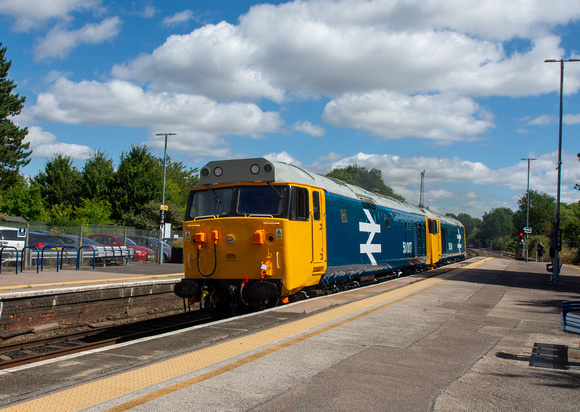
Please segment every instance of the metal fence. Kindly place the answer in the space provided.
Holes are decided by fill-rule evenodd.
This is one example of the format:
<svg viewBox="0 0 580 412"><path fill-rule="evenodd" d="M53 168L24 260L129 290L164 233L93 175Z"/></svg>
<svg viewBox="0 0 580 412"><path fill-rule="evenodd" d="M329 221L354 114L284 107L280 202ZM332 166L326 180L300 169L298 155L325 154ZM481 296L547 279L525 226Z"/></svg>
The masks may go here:
<svg viewBox="0 0 580 412"><path fill-rule="evenodd" d="M71 235L83 237L87 237L91 235L100 234L106 234L131 237L132 236L145 236L158 238L159 234L159 230L150 231L127 226L107 225L68 226L55 226L45 222L36 222L32 221L27 223L0 222L0 226L19 228L26 228L28 232L34 232L55 235ZM173 230L172 228L171 233L165 233L163 238L169 238L176 239L182 236L181 230Z"/></svg>

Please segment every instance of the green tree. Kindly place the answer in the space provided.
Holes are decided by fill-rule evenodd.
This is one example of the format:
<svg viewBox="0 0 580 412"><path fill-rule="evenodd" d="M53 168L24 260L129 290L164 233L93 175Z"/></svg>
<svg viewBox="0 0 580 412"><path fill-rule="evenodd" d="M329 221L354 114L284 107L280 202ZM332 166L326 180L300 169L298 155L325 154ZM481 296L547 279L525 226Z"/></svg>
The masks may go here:
<svg viewBox="0 0 580 412"><path fill-rule="evenodd" d="M580 248L580 202L565 205L561 205L561 220L562 238L565 243L574 248Z"/></svg>
<svg viewBox="0 0 580 412"><path fill-rule="evenodd" d="M468 246L475 247L479 245L479 236L480 228L482 223L481 219L472 217L468 214L464 213L461 213L454 217L464 225L465 229L466 242Z"/></svg>
<svg viewBox="0 0 580 412"><path fill-rule="evenodd" d="M466 236L468 236L477 228L481 225L481 219L471 217L469 214L463 213L461 213L457 215L456 219L458 220L464 225L466 233Z"/></svg>
<svg viewBox="0 0 580 412"><path fill-rule="evenodd" d="M167 155L166 168L166 203L172 203L181 208L185 211L188 197L191 188L199 183L198 168L188 168L181 162L173 162L171 158ZM159 158L160 167L163 167L163 157Z"/></svg>
<svg viewBox="0 0 580 412"><path fill-rule="evenodd" d="M145 146L137 146L133 145L128 153L122 152L121 160L115 176L112 192L113 206L113 218L121 223L128 225L132 224L140 228L147 228L142 217L143 208L151 201L156 201L160 206L162 195L163 172L158 160L151 153L150 149Z"/></svg>
<svg viewBox="0 0 580 412"><path fill-rule="evenodd" d="M59 153L46 163L44 171L39 173L34 179L34 183L40 186L41 195L47 206L50 210L54 205L70 206L73 207L78 205L80 201L81 185L82 180L80 172L76 169L70 156L65 156Z"/></svg>
<svg viewBox="0 0 580 412"><path fill-rule="evenodd" d="M75 220L79 222L81 225L86 226L90 224L109 225L114 223L111 218L112 212L112 207L108 200L95 198L91 199L82 199L79 206L75 208L73 213Z"/></svg>
<svg viewBox="0 0 580 412"><path fill-rule="evenodd" d="M508 249L507 248L515 237L515 229L513 221L514 213L510 208L497 208L487 213L483 214L480 233L481 240L489 247L504 249Z"/></svg>
<svg viewBox="0 0 580 412"><path fill-rule="evenodd" d="M0 194L0 211L11 216L20 216L30 221L47 221L49 218L49 213L45 208L39 185L31 185L22 178L8 188L4 194Z"/></svg>
<svg viewBox="0 0 580 412"><path fill-rule="evenodd" d="M109 199L112 185L114 181L115 173L112 159L108 158L104 152L97 150L90 158L85 161L82 172L82 197L86 199Z"/></svg>
<svg viewBox="0 0 580 412"><path fill-rule="evenodd" d="M50 218L47 222L52 226L56 227L69 226L77 226L81 223L74 219L73 212L73 206L69 204L52 204L50 211Z"/></svg>
<svg viewBox="0 0 580 412"><path fill-rule="evenodd" d="M160 225L160 203L156 200L151 200L140 209L139 213L132 212L125 214L125 220L126 224L132 226L152 231L158 230ZM178 229L182 226L184 214L183 211L174 204L168 204L168 209L166 212L166 222L171 224Z"/></svg>
<svg viewBox="0 0 580 412"><path fill-rule="evenodd" d="M28 150L30 143L22 143L28 132L27 128L20 128L11 121L8 117L12 117L20 114L26 97L20 97L19 94L14 95L13 90L17 87L13 81L8 79L8 72L12 63L11 61L6 61L6 47L2 47L2 43L0 41L0 192L2 192L18 181L20 167L25 166L30 162L29 156L32 152Z"/></svg>
<svg viewBox="0 0 580 412"><path fill-rule="evenodd" d="M182 226L189 193L191 188L199 183L198 168L188 168L181 162L173 162L168 155L166 165L166 189L165 202L168 207L166 214L166 222L172 224L174 228ZM156 212L156 220L159 221L159 205L157 205ZM163 167L163 157L159 158L160 167Z"/></svg>
<svg viewBox="0 0 580 412"><path fill-rule="evenodd" d="M374 168L370 170L356 165L350 165L344 168L335 169L326 175L327 177L336 178L346 183L358 186L370 191L374 192L403 201L406 200L402 196L395 194L391 187L387 186L382 179L382 172L378 169Z"/></svg>
<svg viewBox="0 0 580 412"><path fill-rule="evenodd" d="M545 193L541 193L531 189L529 195L530 202L529 213L529 227L532 227L535 233L541 233L545 229L549 229L550 222L554 221L554 219L556 212L556 199L553 197ZM527 201L527 195L524 193L518 201L519 208L514 215L514 223L516 230L522 230L526 225Z"/></svg>

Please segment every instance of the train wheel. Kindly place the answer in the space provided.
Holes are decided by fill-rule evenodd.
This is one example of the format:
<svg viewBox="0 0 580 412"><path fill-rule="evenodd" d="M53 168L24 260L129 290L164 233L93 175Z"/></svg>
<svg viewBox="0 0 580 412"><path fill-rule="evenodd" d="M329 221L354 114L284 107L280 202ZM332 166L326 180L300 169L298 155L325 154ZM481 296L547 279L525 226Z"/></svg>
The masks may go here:
<svg viewBox="0 0 580 412"><path fill-rule="evenodd" d="M266 299L258 300L256 302L256 309L259 310L263 310L277 306L278 299L274 298L270 299Z"/></svg>
<svg viewBox="0 0 580 412"><path fill-rule="evenodd" d="M200 309L205 312L209 314L212 318L217 317L222 310L220 303L220 299L215 290L208 291L210 292L204 291L202 296L202 300L200 303Z"/></svg>

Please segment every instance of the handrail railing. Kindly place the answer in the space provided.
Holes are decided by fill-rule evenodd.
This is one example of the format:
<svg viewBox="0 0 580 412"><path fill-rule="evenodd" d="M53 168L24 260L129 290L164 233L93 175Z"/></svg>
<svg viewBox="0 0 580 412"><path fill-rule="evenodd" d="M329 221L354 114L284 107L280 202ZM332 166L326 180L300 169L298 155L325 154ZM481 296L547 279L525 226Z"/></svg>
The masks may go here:
<svg viewBox="0 0 580 412"><path fill-rule="evenodd" d="M22 249L21 272L22 272L24 268L25 252L24 254L25 249L29 249L31 250L35 249L37 253L36 262L37 269L37 273L39 273L39 268L40 264L39 259L40 261L40 250L37 246L31 245L27 246L26 246Z"/></svg>
<svg viewBox="0 0 580 412"><path fill-rule="evenodd" d="M0 274L2 271L2 254L5 248L6 249L14 249L16 253L16 259L15 263L16 269L16 274L18 274L18 248L17 248L13 246L4 246L0 248Z"/></svg>
<svg viewBox="0 0 580 412"><path fill-rule="evenodd" d="M56 265L56 270L58 273L59 269L59 248L54 246L45 246L41 251L41 271L43 271L44 259L44 251L48 249L55 249L57 253L56 254L56 260L57 258Z"/></svg>
<svg viewBox="0 0 580 412"><path fill-rule="evenodd" d="M63 246L61 250L61 254L60 269L62 269L64 260L65 249L70 248L75 250L76 252L76 270L80 269L79 268L79 248L73 245L65 245L67 246ZM68 255L67 253L67 257L68 259Z"/></svg>
<svg viewBox="0 0 580 412"><path fill-rule="evenodd" d="M82 246L78 249L79 257L77 261L77 263L80 259L81 263L83 259L82 253L82 249L88 249L92 250L93 254L93 269L95 269L96 255L96 254L95 250L93 246L87 245L89 246ZM77 271L78 269L78 264L77 265Z"/></svg>

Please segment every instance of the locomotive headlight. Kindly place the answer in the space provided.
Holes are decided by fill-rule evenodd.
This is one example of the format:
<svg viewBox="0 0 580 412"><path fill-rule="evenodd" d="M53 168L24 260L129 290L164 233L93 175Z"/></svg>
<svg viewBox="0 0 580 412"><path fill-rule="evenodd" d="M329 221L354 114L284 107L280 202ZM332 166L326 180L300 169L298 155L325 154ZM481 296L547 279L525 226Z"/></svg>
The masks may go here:
<svg viewBox="0 0 580 412"><path fill-rule="evenodd" d="M210 173L210 170L209 169L204 167L201 171L201 173L200 171L202 177L208 177Z"/></svg>
<svg viewBox="0 0 580 412"><path fill-rule="evenodd" d="M259 173L260 172L260 168L258 164L253 164L250 168L251 173L255 175Z"/></svg>
<svg viewBox="0 0 580 412"><path fill-rule="evenodd" d="M229 233L226 237L226 243L229 245L233 245L235 243L235 239L234 235L230 234Z"/></svg>
<svg viewBox="0 0 580 412"><path fill-rule="evenodd" d="M220 177L223 173L223 169L220 167L215 167L213 171L213 172L216 177Z"/></svg>

